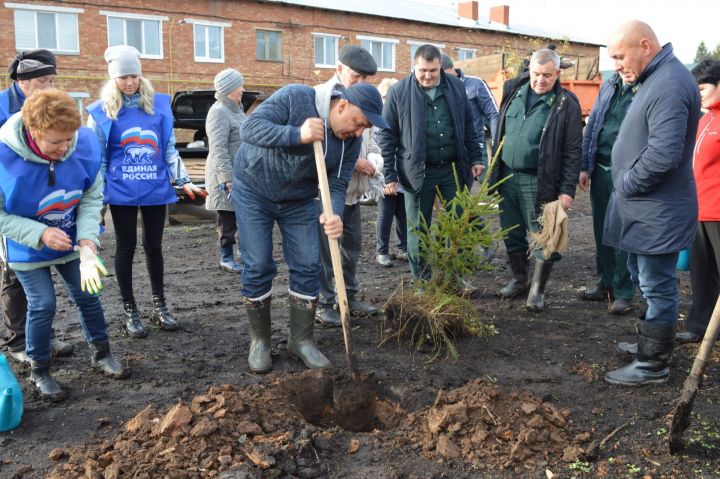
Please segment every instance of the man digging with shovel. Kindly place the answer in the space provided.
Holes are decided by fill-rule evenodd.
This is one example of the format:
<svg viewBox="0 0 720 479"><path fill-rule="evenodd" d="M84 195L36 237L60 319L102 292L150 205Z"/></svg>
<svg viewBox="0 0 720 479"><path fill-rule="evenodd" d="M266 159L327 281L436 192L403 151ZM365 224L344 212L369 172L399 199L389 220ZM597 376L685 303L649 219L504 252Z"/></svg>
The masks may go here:
<svg viewBox="0 0 720 479"><path fill-rule="evenodd" d="M313 330L319 290L321 267L318 248L317 209L314 201L318 191L318 178L313 149L313 141L322 141L333 210L332 216L319 215L327 237L336 240L343 234L342 216L345 192L359 155L363 130L373 125L383 128L387 127L382 117L382 101L379 93L372 85L362 83L351 86L340 95L324 98L330 105L319 105L315 90L303 85L289 85L280 89L261 105L244 123L240 133L242 144L234 161L232 199L235 205L245 266L241 293L245 299L251 338L248 360L250 371L267 374L272 368L271 353L271 322L270 309L273 279L277 271L272 252L273 224L277 223L282 234L284 258L288 266L290 299L288 351L310 368L328 368L332 364L316 347L313 340ZM320 118L318 111L328 111L327 118Z"/></svg>

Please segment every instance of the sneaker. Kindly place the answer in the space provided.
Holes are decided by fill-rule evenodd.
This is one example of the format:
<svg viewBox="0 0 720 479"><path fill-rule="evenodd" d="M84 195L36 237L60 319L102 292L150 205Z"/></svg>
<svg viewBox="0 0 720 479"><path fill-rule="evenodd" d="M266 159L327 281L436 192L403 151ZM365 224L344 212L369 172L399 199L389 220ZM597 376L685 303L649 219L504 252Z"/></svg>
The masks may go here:
<svg viewBox="0 0 720 479"><path fill-rule="evenodd" d="M408 261L408 255L406 251L403 251L401 250L394 255L395 259L402 261Z"/></svg>
<svg viewBox="0 0 720 479"><path fill-rule="evenodd" d="M384 267L389 268L393 266L393 263L389 255L385 254L381 254L377 255L377 263Z"/></svg>

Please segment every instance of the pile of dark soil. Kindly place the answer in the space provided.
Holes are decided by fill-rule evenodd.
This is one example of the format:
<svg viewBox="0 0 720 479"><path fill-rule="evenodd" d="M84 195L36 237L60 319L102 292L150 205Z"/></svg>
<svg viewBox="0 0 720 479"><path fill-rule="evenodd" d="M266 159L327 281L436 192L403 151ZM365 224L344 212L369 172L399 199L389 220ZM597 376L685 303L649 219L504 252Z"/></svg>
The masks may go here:
<svg viewBox="0 0 720 479"><path fill-rule="evenodd" d="M560 462L570 463L579 459L584 451L583 446L590 438L590 433L572 434L573 425L568 409L562 409L529 394L517 391L508 392L495 385L478 379L450 392L440 391L433 406L427 410L412 414L409 419L411 426L408 441L421 444L423 454L428 458L464 462L477 469L529 468L534 471L537 467Z"/></svg>
<svg viewBox="0 0 720 479"><path fill-rule="evenodd" d="M478 379L450 392L440 391L433 406L408 415L396 402L384 398L371 381L353 384L329 371L310 371L275 380L270 385L257 384L240 390L228 385L213 387L187 404L180 402L162 413L148 406L125 424L122 433L101 443L51 451L50 459L60 462L48 477L54 479L77 478L200 478L275 477L288 476L304 478L326 477L328 472L317 451L342 447L346 454L355 454L362 443L391 449L464 468L469 465L479 469L532 468L561 461L574 462L583 451L580 443L589 440L589 433L573 436L569 412L525 393L505 392L497 386ZM352 409L345 408L337 391L352 392L353 387L359 390ZM348 440L348 427L356 433ZM361 405L357 397L368 398Z"/></svg>

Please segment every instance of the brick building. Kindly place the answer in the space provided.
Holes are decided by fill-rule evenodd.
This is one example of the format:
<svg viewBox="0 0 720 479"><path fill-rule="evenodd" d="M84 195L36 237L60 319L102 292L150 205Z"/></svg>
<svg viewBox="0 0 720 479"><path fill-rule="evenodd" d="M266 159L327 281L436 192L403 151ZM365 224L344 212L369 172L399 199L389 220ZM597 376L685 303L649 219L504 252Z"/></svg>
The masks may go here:
<svg viewBox="0 0 720 479"><path fill-rule="evenodd" d="M288 83L299 82L315 84L325 80L332 74L339 48L347 44L364 45L376 57L380 70L378 77L402 77L410 72L411 57L418 45L431 42L458 60L502 52L515 52L522 56L558 36L535 28L510 24L508 6L492 7L488 16L481 15L476 0L443 6L425 5L405 0L365 0L361 2L310 0L185 0L159 1L97 0L93 2L20 0L0 4L0 65L7 65L16 51L46 47L58 53L58 87L74 93L86 105L96 97L108 74L102 55L108 45L125 43L136 46L142 53L143 74L151 80L158 91L172 93L179 90L212 87L213 76L223 68L234 67L242 71L246 79L246 88L271 90ZM597 59L600 45L575 39L563 39L562 52L566 58ZM0 78L0 88L6 88L11 81L3 68Z"/></svg>

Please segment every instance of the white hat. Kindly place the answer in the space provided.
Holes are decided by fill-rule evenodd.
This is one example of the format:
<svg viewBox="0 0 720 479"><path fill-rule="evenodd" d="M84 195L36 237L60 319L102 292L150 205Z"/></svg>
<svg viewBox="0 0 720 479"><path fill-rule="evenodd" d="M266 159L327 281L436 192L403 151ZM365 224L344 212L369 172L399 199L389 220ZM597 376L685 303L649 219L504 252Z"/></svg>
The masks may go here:
<svg viewBox="0 0 720 479"><path fill-rule="evenodd" d="M118 45L107 48L104 54L104 58L108 65L109 78L113 79L128 75L141 75L140 53L135 47L124 45Z"/></svg>

